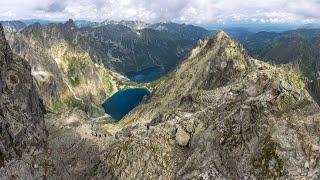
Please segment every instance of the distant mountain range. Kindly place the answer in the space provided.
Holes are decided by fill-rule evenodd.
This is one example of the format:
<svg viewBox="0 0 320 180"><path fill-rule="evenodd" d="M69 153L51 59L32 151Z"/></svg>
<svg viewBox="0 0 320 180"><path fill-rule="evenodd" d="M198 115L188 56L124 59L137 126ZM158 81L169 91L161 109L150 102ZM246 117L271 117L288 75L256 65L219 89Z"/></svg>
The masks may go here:
<svg viewBox="0 0 320 180"><path fill-rule="evenodd" d="M24 23L20 21L0 21L0 24L2 24L4 31L4 33L10 33L17 32L26 27L27 25Z"/></svg>
<svg viewBox="0 0 320 180"><path fill-rule="evenodd" d="M149 25L143 29L131 28L131 26L137 27L137 24L131 21L127 22L121 21L120 23L108 22L97 25L90 25L80 28L76 26L76 22L71 20L64 24L49 24L45 26L38 23L30 26L21 31L20 35L31 35L36 37L42 34L46 31L50 36L47 38L64 39L69 43L88 52L91 58L96 62L102 63L108 68L124 74L127 72L138 71L153 67L161 67L163 72L167 72L176 66L181 60L185 58L189 51L197 44L198 40L211 36L214 32L196 26L171 23L161 23ZM65 35L57 37L53 29L59 31Z"/></svg>
<svg viewBox="0 0 320 180"><path fill-rule="evenodd" d="M46 25L52 23L60 23L60 21L55 21L39 19L25 19L27 20L22 20L4 21L0 21L0 24L2 24L5 33L10 33L17 32L28 26L33 24L38 23L42 25ZM79 25L80 24L82 21L79 21Z"/></svg>
<svg viewBox="0 0 320 180"><path fill-rule="evenodd" d="M254 34L246 36L241 36L237 37L238 39L245 47L253 57L267 61L278 65L285 64L290 64L294 68L298 68L301 72L303 76L307 77L310 82L309 86L316 98L320 104L320 94L318 89L319 87L320 80L318 79L320 70L320 29L299 29L297 30L286 31L281 33L271 32L261 32Z"/></svg>
<svg viewBox="0 0 320 180"><path fill-rule="evenodd" d="M246 48L254 57L271 61L276 64L284 64L291 63L299 67L305 76L311 78L315 78L316 72L320 70L320 29L301 29L297 30L287 31L282 33L268 32L260 32L252 35L246 36L239 38L240 41Z"/></svg>

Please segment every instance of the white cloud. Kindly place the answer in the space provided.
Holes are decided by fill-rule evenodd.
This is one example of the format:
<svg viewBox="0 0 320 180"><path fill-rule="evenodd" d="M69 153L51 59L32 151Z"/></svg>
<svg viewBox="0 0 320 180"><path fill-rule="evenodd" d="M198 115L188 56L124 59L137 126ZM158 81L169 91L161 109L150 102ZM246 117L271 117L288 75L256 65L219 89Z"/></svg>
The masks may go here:
<svg viewBox="0 0 320 180"><path fill-rule="evenodd" d="M166 21L173 21L189 23L202 24L245 22L276 23L307 23L320 21L320 0L27 0L0 0L0 17L3 19L17 19L40 18L44 18L56 20L64 20L69 18L78 19L84 19L100 21L107 19L122 20L141 20L149 22Z"/></svg>

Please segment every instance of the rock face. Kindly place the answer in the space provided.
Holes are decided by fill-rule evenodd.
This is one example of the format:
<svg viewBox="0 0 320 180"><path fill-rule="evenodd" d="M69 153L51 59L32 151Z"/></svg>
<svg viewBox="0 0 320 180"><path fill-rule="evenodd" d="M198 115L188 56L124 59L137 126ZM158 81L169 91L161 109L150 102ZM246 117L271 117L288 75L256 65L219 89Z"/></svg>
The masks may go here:
<svg viewBox="0 0 320 180"><path fill-rule="evenodd" d="M204 41L196 48L192 52L189 58L182 62L178 68L160 81L150 97L141 105L135 109L118 124L105 126L107 130L116 134L116 138L105 155L104 167L108 167L102 172L108 172L116 179L152 179L156 178L169 179L294 179L298 178L313 179L320 179L319 147L320 131L320 122L319 107L304 88L304 84L296 73L277 68L252 58L247 54L243 47L229 37L223 32L219 32L215 38Z"/></svg>
<svg viewBox="0 0 320 180"><path fill-rule="evenodd" d="M315 100L316 100L319 105L320 103L320 72L318 72L317 75L318 76L314 79L316 80L314 80L308 84L308 87Z"/></svg>
<svg viewBox="0 0 320 180"><path fill-rule="evenodd" d="M53 166L55 167L56 171L60 173L63 179L110 179L108 172L99 171L100 167L102 167L103 154L113 138L109 133L99 129L100 125L91 121L83 111L74 110L62 115L50 114L46 115L45 119L49 134L48 149L53 160Z"/></svg>
<svg viewBox="0 0 320 180"><path fill-rule="evenodd" d="M43 164L44 161L49 162L44 151L46 144L48 134L45 127L43 114L44 114L44 107L34 87L30 67L26 61L14 55L13 54L5 38L2 26L0 25L0 102L0 179L10 179L14 178L21 179L31 179L44 177L46 172L53 171L49 166L46 170Z"/></svg>

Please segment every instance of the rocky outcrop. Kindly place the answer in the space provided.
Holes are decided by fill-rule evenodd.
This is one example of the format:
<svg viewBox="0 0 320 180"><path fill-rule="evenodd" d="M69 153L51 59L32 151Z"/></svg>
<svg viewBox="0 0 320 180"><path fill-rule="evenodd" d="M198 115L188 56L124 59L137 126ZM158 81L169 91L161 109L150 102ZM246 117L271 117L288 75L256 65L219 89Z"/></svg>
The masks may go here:
<svg viewBox="0 0 320 180"><path fill-rule="evenodd" d="M14 55L11 50L5 38L2 26L0 24L0 111L0 179L34 179L46 177L51 177L53 170L51 167L47 167L45 163L50 161L45 150L47 141L48 134L45 127L43 114L45 110L33 84L32 76L30 67L26 61Z"/></svg>
<svg viewBox="0 0 320 180"><path fill-rule="evenodd" d="M190 136L187 132L186 133L184 129L180 128L178 128L176 133L175 135L175 139L180 146L185 146L189 143L190 137Z"/></svg>
<svg viewBox="0 0 320 180"><path fill-rule="evenodd" d="M155 178L170 179L294 179L298 178L313 179L320 179L319 149L320 127L319 107L305 89L303 83L297 73L278 68L251 58L240 45L223 32L219 32L215 38L203 41L178 68L158 83L152 94L144 103L134 110L119 123L105 126L108 131L114 133L116 138L105 155L104 165L106 169L102 172L108 172L116 179L151 179Z"/></svg>
<svg viewBox="0 0 320 180"><path fill-rule="evenodd" d="M290 66L296 69L299 69L304 77L306 77L310 92L315 98L319 103L320 96L317 84L317 78L316 74L320 71L320 63L319 59L320 55L319 47L320 35L320 29L299 29L279 33L271 32L261 32L239 38L251 55L257 58L279 65L285 64ZM310 84L309 81L314 81Z"/></svg>
<svg viewBox="0 0 320 180"><path fill-rule="evenodd" d="M318 72L316 78L312 81L308 83L308 86L309 90L313 96L315 100L316 100L319 105L320 105L320 72Z"/></svg>

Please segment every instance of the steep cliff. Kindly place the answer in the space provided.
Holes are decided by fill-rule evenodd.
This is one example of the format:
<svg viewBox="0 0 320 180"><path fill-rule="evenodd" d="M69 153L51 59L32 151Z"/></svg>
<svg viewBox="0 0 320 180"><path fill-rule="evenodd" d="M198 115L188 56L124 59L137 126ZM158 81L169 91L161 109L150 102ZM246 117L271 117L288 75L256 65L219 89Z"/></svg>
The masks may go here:
<svg viewBox="0 0 320 180"><path fill-rule="evenodd" d="M308 87L311 93L318 104L320 104L320 72L318 72L316 78L308 84Z"/></svg>
<svg viewBox="0 0 320 180"><path fill-rule="evenodd" d="M320 124L319 107L305 89L303 83L297 73L278 68L251 58L241 46L223 32L219 32L215 38L204 41L196 48L192 52L189 58L182 62L178 68L159 82L152 94L145 102L133 111L117 124L104 126L107 131L115 134L115 140L105 155L105 168L103 172L109 172L114 178L125 179L153 178L176 179L273 179L288 179L303 178L318 179L320 175L319 167L320 135Z"/></svg>
<svg viewBox="0 0 320 180"><path fill-rule="evenodd" d="M45 150L46 149L48 134L44 122L44 106L37 93L33 82L30 67L26 61L14 55L11 50L5 38L2 26L0 24L0 109L0 179L32 179L44 177L51 177L53 171L52 167L46 167L45 162L51 163L51 161Z"/></svg>

